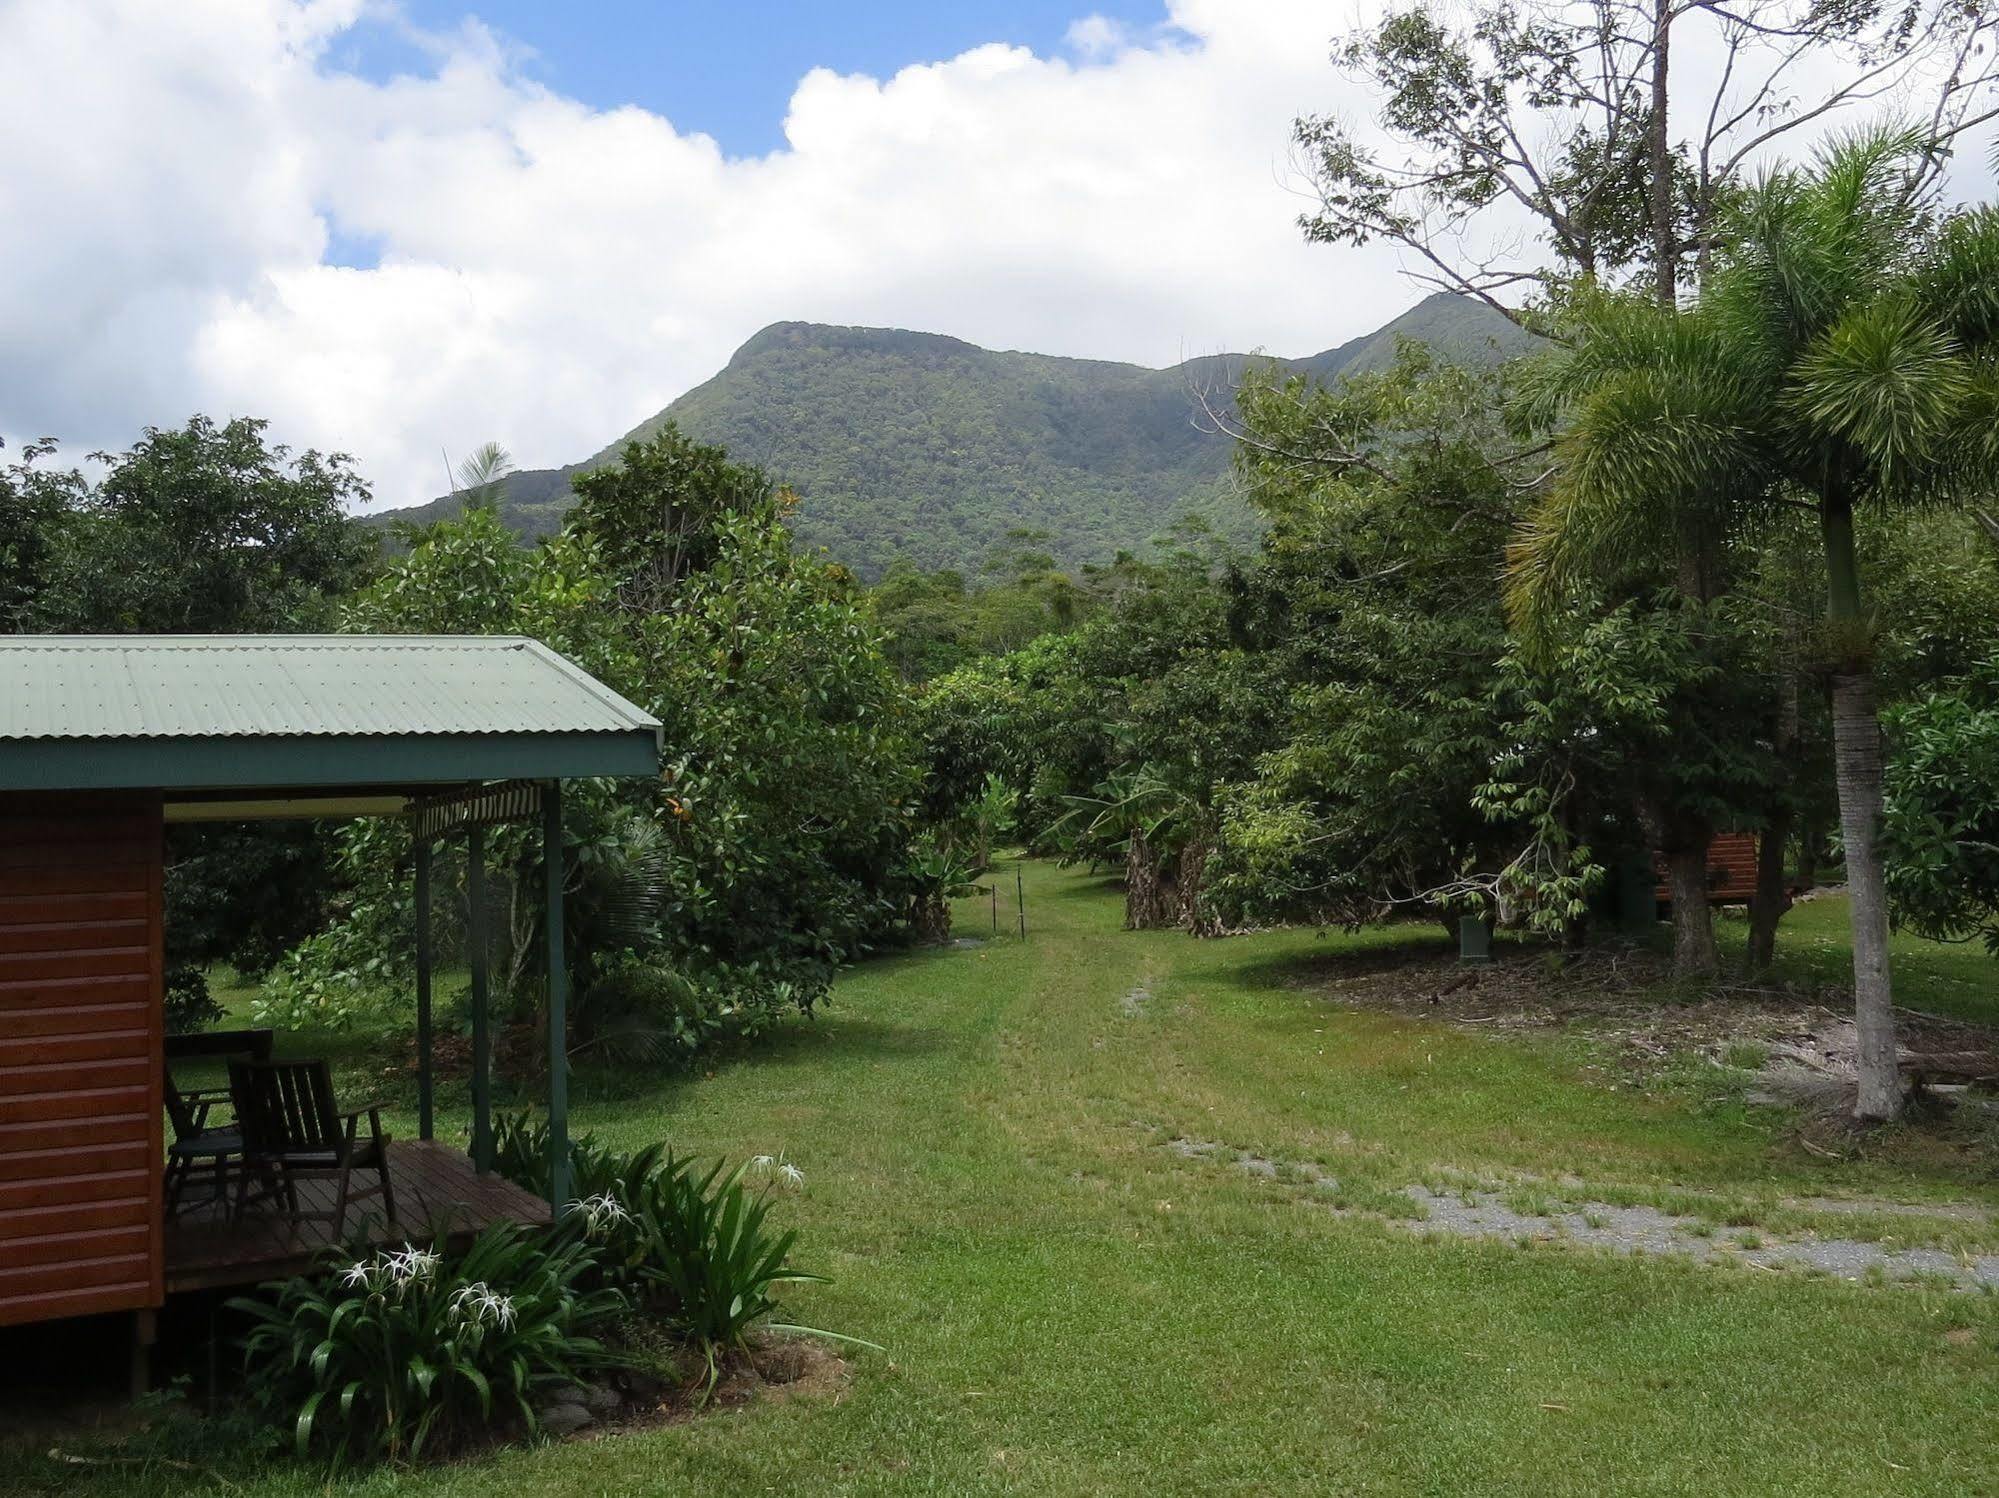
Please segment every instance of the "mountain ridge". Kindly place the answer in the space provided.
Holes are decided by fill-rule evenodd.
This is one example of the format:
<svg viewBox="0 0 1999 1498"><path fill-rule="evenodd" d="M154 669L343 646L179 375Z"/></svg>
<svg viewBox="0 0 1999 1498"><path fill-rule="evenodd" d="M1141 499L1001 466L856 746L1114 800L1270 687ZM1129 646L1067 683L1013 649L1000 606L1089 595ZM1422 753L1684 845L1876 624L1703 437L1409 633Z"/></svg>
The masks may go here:
<svg viewBox="0 0 1999 1498"><path fill-rule="evenodd" d="M1017 528L1046 532L1045 548L1070 567L1137 548L1184 513L1201 514L1225 534L1250 535L1255 523L1226 492L1229 443L1196 422L1195 386L1231 381L1252 360L1327 380L1386 366L1403 336L1467 362L1495 362L1532 346L1531 336L1486 305L1437 292L1376 330L1304 358L1228 354L1200 355L1160 369L1123 362L985 348L944 333L784 320L760 329L735 350L721 370L579 463L510 475L500 502L501 517L530 539L559 529L574 475L615 459L627 441L646 440L670 419L697 440L723 443L735 457L759 463L800 495L796 534L872 578L900 557L926 568L952 566L969 573ZM455 512L461 500L448 496L370 519L426 522Z"/></svg>

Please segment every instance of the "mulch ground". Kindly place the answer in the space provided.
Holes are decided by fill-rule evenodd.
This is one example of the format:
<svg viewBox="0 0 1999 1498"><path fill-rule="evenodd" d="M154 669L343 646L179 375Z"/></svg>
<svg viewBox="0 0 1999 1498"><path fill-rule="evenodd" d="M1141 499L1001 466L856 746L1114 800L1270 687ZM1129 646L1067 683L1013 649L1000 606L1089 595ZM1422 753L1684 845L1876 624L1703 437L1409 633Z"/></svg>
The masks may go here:
<svg viewBox="0 0 1999 1498"><path fill-rule="evenodd" d="M1605 944L1574 953L1507 954L1477 967L1429 952L1320 966L1304 986L1332 1002L1361 1009L1429 1018L1472 1031L1580 1031L1607 1047L1621 1067L1644 1075L1692 1054L1729 1065L1749 1047L1765 1055L1762 1066L1778 1080L1815 1073L1831 1085L1851 1077L1854 1040L1849 996L1834 988L1799 988L1725 980L1697 986L1673 981L1667 957L1648 948ZM1902 1009L1896 1014L1905 1067L1933 1082L1978 1084L1999 1077L1999 1030Z"/></svg>

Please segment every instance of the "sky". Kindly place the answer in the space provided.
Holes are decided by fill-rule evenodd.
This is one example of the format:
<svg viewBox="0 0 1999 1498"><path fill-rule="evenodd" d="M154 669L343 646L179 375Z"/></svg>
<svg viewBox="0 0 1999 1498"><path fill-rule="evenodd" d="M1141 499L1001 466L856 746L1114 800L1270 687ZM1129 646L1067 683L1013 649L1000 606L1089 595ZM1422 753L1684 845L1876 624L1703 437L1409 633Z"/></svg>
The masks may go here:
<svg viewBox="0 0 1999 1498"><path fill-rule="evenodd" d="M907 65L948 58L990 42L1022 46L1045 56L1061 51L1071 26L1088 14L1141 31L1169 24L1164 0L1079 4L1077 0L755 0L744 4L721 0L592 0L555 5L546 0L497 0L468 12L514 46L519 75L597 108L637 105L670 121L678 130L706 132L730 155L763 154L784 146L783 120L795 83L814 67L886 78ZM329 48L328 65L383 82L396 73L427 73L430 55L407 38L408 27L446 33L469 15L459 0L407 0L400 25L387 16L365 19Z"/></svg>
<svg viewBox="0 0 1999 1498"><path fill-rule="evenodd" d="M144 425L176 425L195 412L266 417L277 441L351 453L383 506L418 502L441 490L448 459L494 439L528 467L584 457L717 371L758 328L786 319L926 329L994 347L1164 365L1221 350L1309 354L1381 325L1420 297L1390 246L1331 250L1303 243L1289 136L1294 116L1331 109L1365 122L1370 104L1330 68L1328 42L1380 0L488 0L0 0L0 440L57 437L67 455L130 445Z"/></svg>

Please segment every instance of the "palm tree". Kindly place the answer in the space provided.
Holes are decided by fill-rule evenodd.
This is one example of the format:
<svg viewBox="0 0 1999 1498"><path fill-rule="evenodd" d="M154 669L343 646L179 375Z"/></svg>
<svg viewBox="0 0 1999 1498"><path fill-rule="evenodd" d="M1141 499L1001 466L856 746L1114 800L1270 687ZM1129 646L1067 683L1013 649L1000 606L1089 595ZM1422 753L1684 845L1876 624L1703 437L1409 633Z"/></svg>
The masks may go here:
<svg viewBox="0 0 1999 1498"><path fill-rule="evenodd" d="M1530 641L1583 578L1634 570L1693 536L1706 546L1756 543L1757 524L1785 505L1811 508L1818 516L1829 583L1823 658L1831 680L1836 771L1852 907L1860 1119L1887 1119L1900 1111L1888 955L1888 916L1876 835L1882 807L1880 730L1854 528L1856 508L1970 502L1999 485L1999 211L1990 206L1942 213L1916 189L1930 144L1920 132L1879 130L1838 141L1807 169L1772 172L1755 187L1730 225L1728 244L1696 304L1684 309L1603 296L1579 302L1575 345L1544 374L1537 396L1560 421L1560 474L1514 543L1508 563L1509 608Z"/></svg>

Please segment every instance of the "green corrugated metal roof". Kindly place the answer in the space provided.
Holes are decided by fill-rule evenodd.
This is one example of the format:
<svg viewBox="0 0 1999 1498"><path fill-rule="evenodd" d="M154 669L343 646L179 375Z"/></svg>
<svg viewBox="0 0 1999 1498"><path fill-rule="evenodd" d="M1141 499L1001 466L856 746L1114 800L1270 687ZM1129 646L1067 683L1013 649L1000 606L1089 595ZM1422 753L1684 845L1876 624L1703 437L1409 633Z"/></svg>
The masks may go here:
<svg viewBox="0 0 1999 1498"><path fill-rule="evenodd" d="M0 739L298 735L412 735L512 732L589 732L657 726L656 720L536 641L510 637L244 636L20 636L0 639Z"/></svg>
<svg viewBox="0 0 1999 1498"><path fill-rule="evenodd" d="M0 789L112 786L353 785L385 782L648 773L657 768L658 721L538 642L515 637L379 636L16 636L0 638ZM650 746L650 763L640 768L640 747Z"/></svg>

